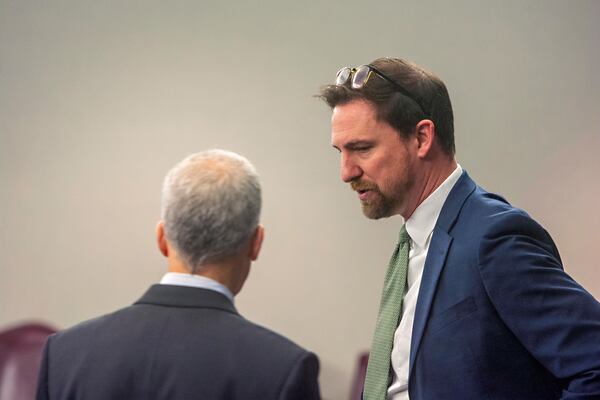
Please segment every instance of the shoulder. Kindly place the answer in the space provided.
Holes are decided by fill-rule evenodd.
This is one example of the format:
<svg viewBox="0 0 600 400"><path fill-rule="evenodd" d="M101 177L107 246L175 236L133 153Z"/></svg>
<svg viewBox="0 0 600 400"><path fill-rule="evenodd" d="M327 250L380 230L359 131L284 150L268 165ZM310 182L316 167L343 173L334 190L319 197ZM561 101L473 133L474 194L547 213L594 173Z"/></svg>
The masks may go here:
<svg viewBox="0 0 600 400"><path fill-rule="evenodd" d="M303 356L309 354L309 351L300 346L290 339L285 336L270 329L240 317L240 328L239 335L241 340L249 345L253 343L258 346L266 346L262 350L293 358Z"/></svg>
<svg viewBox="0 0 600 400"><path fill-rule="evenodd" d="M222 324L219 328L222 334L220 340L227 344L221 348L221 356L226 359L237 360L243 360L242 364L236 362L239 373L254 380L255 384L268 382L268 386L277 390L281 395L277 398L294 399L314 399L319 398L317 381L319 369L319 362L317 356L283 335L238 316L230 319L230 323Z"/></svg>
<svg viewBox="0 0 600 400"><path fill-rule="evenodd" d="M497 258L500 251L520 249L524 243L529 243L558 258L558 253L550 236L542 226L537 222L525 211L512 205L503 197L485 190L479 186L475 186L460 206L458 217L448 233L458 241L459 248L475 251L474 256L483 262L492 257Z"/></svg>
<svg viewBox="0 0 600 400"><path fill-rule="evenodd" d="M526 233L534 233L545 232L542 226L538 223L524 210L513 206L503 197L497 194L489 192L478 186L477 186L472 195L467 198L461 211L459 221L463 223L467 223L478 227L484 237L505 232L516 231Z"/></svg>
<svg viewBox="0 0 600 400"><path fill-rule="evenodd" d="M98 338L99 334L108 330L110 330L110 325L121 325L121 324L113 322L118 320L132 308L130 306L115 311L80 322L73 326L55 333L49 337L49 343L51 342L53 346L60 346L71 347L79 343L83 344ZM125 327L120 328L125 329Z"/></svg>
<svg viewBox="0 0 600 400"><path fill-rule="evenodd" d="M270 329L240 317L236 323L235 332L231 332L231 325L223 335L229 336L227 342L232 344L231 348L228 350L238 354L245 354L247 362L257 367L268 365L270 370L285 374L295 368L300 364L306 363L318 370L318 361L316 355L308 350L302 347L287 337Z"/></svg>
<svg viewBox="0 0 600 400"><path fill-rule="evenodd" d="M529 217L524 211L514 207L502 196L485 190L470 178L464 171L463 174L454 186L445 201L436 225L441 229L451 234L464 235L475 238L491 226L507 218L518 217L528 219Z"/></svg>
<svg viewBox="0 0 600 400"><path fill-rule="evenodd" d="M506 266L513 265L517 262L522 266L524 259L529 260L533 257L543 257L548 256L554 260L553 265L560 266L560 258L558 251L549 233L525 211L512 205L501 196L488 192L478 186L472 196L468 198L463 209L458 224L461 228L457 229L470 238L469 245L476 249L480 267L501 264Z"/></svg>
<svg viewBox="0 0 600 400"><path fill-rule="evenodd" d="M545 229L524 210L513 206L501 196L486 191L479 186L470 200L471 206L469 210L472 217L481 228L483 241L512 236L527 236L543 240L551 240Z"/></svg>
<svg viewBox="0 0 600 400"><path fill-rule="evenodd" d="M303 348L284 336L252 322L246 321L247 335L244 340L249 340L253 343L246 343L247 346L252 346L255 355L247 361L270 376L268 379L273 383L279 382L275 385L279 388L279 398L305 400L320 399L318 382L319 364L317 356Z"/></svg>

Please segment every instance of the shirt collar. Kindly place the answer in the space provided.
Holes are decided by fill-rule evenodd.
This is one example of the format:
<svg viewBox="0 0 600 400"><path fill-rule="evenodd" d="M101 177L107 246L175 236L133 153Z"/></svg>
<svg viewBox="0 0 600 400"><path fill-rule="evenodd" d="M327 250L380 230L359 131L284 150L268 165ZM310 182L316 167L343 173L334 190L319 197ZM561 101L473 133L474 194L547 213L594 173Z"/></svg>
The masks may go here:
<svg viewBox="0 0 600 400"><path fill-rule="evenodd" d="M169 272L161 278L160 284L202 288L212 290L220 293L224 295L233 303L234 301L234 297L231 291L227 287L212 279L202 276L193 274Z"/></svg>
<svg viewBox="0 0 600 400"><path fill-rule="evenodd" d="M425 249L429 238L449 193L462 174L462 168L458 163L456 168L436 190L432 193L418 206L409 219L405 221L406 229L413 243L422 249Z"/></svg>

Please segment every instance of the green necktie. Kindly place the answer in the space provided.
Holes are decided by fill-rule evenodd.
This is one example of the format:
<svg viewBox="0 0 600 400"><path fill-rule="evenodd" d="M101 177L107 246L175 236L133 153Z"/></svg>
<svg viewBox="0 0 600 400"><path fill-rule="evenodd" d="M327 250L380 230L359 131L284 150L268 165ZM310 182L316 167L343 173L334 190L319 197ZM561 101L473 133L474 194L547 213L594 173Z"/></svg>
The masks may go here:
<svg viewBox="0 0 600 400"><path fill-rule="evenodd" d="M408 260L410 245L410 238L404 225L400 232L399 242L391 259L386 273L377 322L368 362L363 394L363 400L385 400L389 383L389 376L390 360L394 334L399 322L400 312L407 282Z"/></svg>

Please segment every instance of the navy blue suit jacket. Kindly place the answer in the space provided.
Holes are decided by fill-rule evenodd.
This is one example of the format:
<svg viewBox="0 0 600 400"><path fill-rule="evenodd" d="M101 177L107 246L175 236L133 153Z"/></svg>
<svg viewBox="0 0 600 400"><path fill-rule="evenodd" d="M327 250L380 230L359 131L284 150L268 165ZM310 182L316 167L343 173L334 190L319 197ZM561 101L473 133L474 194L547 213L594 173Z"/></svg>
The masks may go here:
<svg viewBox="0 0 600 400"><path fill-rule="evenodd" d="M434 229L425 265L416 309L410 355L409 393L411 400L472 399L477 400L600 399L600 305L590 294L563 271L558 251L548 233L524 212L509 205L503 198L485 191L476 185L465 172L449 194Z"/></svg>
<svg viewBox="0 0 600 400"><path fill-rule="evenodd" d="M85 322L50 337L45 347L38 386L37 400L48 399L122 400L149 399L319 399L318 362L315 355L306 351L280 335L247 321L237 313L232 303L222 294L205 289L166 285L154 285L133 305L108 315Z"/></svg>

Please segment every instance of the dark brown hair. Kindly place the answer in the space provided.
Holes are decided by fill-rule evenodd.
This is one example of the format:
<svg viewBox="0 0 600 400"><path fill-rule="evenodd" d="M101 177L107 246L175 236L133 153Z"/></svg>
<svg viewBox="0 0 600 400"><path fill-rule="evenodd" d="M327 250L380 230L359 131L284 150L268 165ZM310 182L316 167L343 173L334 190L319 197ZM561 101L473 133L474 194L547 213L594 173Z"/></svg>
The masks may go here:
<svg viewBox="0 0 600 400"><path fill-rule="evenodd" d="M411 95L411 98L399 92L395 87L374 72L365 86L359 89L352 89L349 81L344 85L328 85L323 87L318 96L326 102L332 109L336 106L360 99L368 101L375 107L378 119L386 122L399 132L402 136L407 137L413 134L416 124L423 119L431 119L434 123L437 140L444 152L449 155L453 155L455 151L452 105L445 84L436 76L405 60L394 58L380 58L369 63L393 80Z"/></svg>

